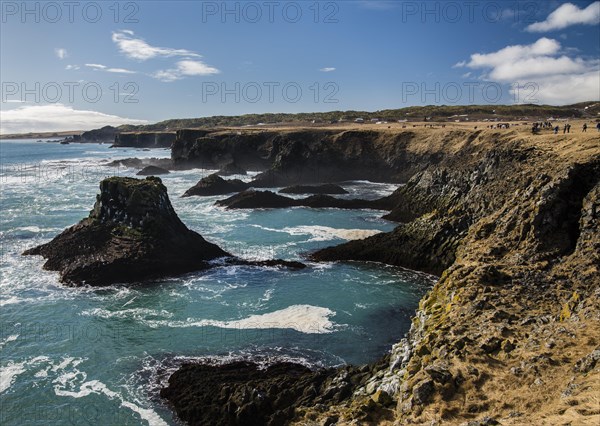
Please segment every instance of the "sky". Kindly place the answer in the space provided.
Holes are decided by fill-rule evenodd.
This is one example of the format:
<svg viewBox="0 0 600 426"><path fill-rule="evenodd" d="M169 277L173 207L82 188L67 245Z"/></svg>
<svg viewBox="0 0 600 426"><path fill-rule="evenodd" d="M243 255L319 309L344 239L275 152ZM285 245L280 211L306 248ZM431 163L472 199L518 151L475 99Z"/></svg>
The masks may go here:
<svg viewBox="0 0 600 426"><path fill-rule="evenodd" d="M516 1L374 1L259 1L232 2L212 1L39 2L1 1L0 69L1 89L0 133L91 129L106 125L154 123L165 119L272 112L310 112L340 110L363 110L372 111L418 105L518 104L523 103L562 105L585 101L600 101L600 1Z"/></svg>

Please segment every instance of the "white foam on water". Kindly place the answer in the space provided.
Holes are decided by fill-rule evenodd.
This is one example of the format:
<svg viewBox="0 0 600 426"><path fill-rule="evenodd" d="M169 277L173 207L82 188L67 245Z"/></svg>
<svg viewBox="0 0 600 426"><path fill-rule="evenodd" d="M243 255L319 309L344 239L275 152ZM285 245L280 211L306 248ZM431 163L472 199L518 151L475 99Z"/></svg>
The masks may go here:
<svg viewBox="0 0 600 426"><path fill-rule="evenodd" d="M19 334L13 334L15 335L10 335L1 341L0 342L0 349L5 345L10 342L17 340L17 339L19 336Z"/></svg>
<svg viewBox="0 0 600 426"><path fill-rule="evenodd" d="M77 366L84 361L84 359L66 358L58 364L52 367L52 371L65 370L70 364L70 370L63 373L53 381L54 387L54 391L57 396L70 397L78 399L94 394L107 396L111 400L116 400L120 401L122 407L126 408L136 413L151 426L169 426L156 412L151 409L145 408L126 400L122 395L110 389L102 382L98 380L92 380L86 381L87 377L86 373L77 369Z"/></svg>
<svg viewBox="0 0 600 426"><path fill-rule="evenodd" d="M10 362L5 366L0 368L0 394L10 388L14 382L17 376L25 372L26 370L25 366L25 362L14 363Z"/></svg>
<svg viewBox="0 0 600 426"><path fill-rule="evenodd" d="M106 319L113 318L125 318L144 319L149 316L154 316L170 318L174 315L166 310L159 310L161 311L145 308L136 308L112 311L100 308L92 308L94 309L85 310L80 313L80 315L87 316L93 316Z"/></svg>
<svg viewBox="0 0 600 426"><path fill-rule="evenodd" d="M184 321L159 321L153 320L141 321L145 324L153 328L168 326L174 328L201 327L210 326L231 329L291 329L308 334L322 334L331 333L343 326L333 323L329 318L337 313L327 308L308 305L294 305L287 308L269 313L254 315L238 320L225 321L213 320L197 320L189 318Z"/></svg>
<svg viewBox="0 0 600 426"><path fill-rule="evenodd" d="M0 394L4 392L10 388L14 383L16 378L20 375L27 371L27 367L36 365L41 362L46 362L50 359L44 356L43 356L39 356L27 361L16 362L9 360L7 365L0 368Z"/></svg>
<svg viewBox="0 0 600 426"><path fill-rule="evenodd" d="M307 226L287 227L280 229L269 228L258 225L251 225L261 229L273 232L280 232L295 236L302 235L308 235L313 236L307 241L311 242L320 241L329 241L337 238L347 240L352 240L363 239L380 233L383 231L372 229L343 229L324 226Z"/></svg>

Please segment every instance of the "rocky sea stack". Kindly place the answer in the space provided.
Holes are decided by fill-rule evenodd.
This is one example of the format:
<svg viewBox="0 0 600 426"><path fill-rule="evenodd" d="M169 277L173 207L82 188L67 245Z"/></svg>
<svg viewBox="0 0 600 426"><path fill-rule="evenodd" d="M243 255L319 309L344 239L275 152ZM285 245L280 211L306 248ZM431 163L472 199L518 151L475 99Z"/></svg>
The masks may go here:
<svg viewBox="0 0 600 426"><path fill-rule="evenodd" d="M216 245L208 242L197 233L188 229L177 216L170 202L167 191L159 177L149 177L143 180L120 177L111 177L102 181L95 205L89 216L61 233L50 242L25 251L24 255L42 255L47 260L43 268L59 272L61 281L69 285L106 285L122 282L134 282L208 268L208 261L230 255Z"/></svg>

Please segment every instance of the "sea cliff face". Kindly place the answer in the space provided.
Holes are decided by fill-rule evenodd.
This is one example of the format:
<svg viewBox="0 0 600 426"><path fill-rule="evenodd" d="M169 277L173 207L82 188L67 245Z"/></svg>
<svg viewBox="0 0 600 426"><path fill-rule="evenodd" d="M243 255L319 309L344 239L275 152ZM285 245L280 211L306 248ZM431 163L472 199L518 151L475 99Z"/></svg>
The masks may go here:
<svg viewBox="0 0 600 426"><path fill-rule="evenodd" d="M120 133L117 133L115 137L113 147L124 147L147 148L170 148L176 137L175 133L169 132L124 132Z"/></svg>
<svg viewBox="0 0 600 426"><path fill-rule="evenodd" d="M172 160L177 167L219 168L232 162L244 169L262 171L252 183L256 187L287 186L297 184L324 183L361 179L385 182L404 182L428 164L437 162L439 153L413 153L407 147L419 136L414 132L317 129L299 129L295 130L251 130L233 131L179 130L172 151ZM452 130L447 137L451 139L461 137L465 131L457 130L456 136Z"/></svg>
<svg viewBox="0 0 600 426"><path fill-rule="evenodd" d="M495 133L487 131L470 140L455 141L440 150L441 159L413 177L394 194L399 203L387 217L402 222L394 231L313 253L315 260L364 260L377 261L441 274L440 280L420 304L408 337L393 348L389 364L356 393L352 408L333 409L336 415L365 419L374 414L365 413L365 400L378 389L391 395L396 402L394 417L402 423L428 424L432 421L456 425L467 420L497 421L503 424L557 424L575 419L580 424L597 421L600 415L593 394L598 392L599 303L600 293L600 149L598 137L579 135L571 137L532 136L517 132Z"/></svg>

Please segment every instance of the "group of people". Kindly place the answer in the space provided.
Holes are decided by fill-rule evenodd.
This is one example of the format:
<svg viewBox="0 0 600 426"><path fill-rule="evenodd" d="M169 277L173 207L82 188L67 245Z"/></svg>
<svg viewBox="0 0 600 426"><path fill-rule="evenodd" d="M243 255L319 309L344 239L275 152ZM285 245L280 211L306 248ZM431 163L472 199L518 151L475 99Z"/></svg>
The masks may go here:
<svg viewBox="0 0 600 426"><path fill-rule="evenodd" d="M553 130L554 134L558 134L560 130L560 125L553 126L551 122L537 122L532 124L532 133L535 134L539 133L541 129L548 129L548 128ZM563 127L563 134L570 133L571 128L571 124L565 123ZM587 132L588 125L585 122L582 127L582 132ZM600 122L598 122L596 128L600 133Z"/></svg>

